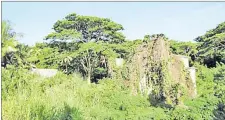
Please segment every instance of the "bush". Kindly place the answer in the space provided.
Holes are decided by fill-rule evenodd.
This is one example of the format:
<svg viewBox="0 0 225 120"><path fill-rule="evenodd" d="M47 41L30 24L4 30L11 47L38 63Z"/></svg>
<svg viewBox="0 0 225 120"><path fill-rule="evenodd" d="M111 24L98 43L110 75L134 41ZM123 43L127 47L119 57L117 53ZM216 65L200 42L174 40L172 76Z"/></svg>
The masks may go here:
<svg viewBox="0 0 225 120"><path fill-rule="evenodd" d="M40 120L57 119L68 120L77 119L75 120L91 119L122 120L127 119L142 120L157 119L168 120L173 119L177 120L182 119L193 119L191 120L200 119L219 119L224 118L224 76L223 74L224 70L224 64L217 68L209 68L199 65L198 64L197 79L198 97L195 99L187 99L184 101L185 107L176 106L171 109L152 106L146 96L137 95L133 96L130 89L126 88L123 84L122 80L118 79L109 79L109 78L100 80L98 84L89 84L80 77L80 75L76 74L67 75L60 72L55 76L51 78L43 78L29 73L29 71L21 68L16 68L9 65L7 69L3 68L2 71L3 75L2 80L2 118L8 120L18 120L35 119Z"/></svg>

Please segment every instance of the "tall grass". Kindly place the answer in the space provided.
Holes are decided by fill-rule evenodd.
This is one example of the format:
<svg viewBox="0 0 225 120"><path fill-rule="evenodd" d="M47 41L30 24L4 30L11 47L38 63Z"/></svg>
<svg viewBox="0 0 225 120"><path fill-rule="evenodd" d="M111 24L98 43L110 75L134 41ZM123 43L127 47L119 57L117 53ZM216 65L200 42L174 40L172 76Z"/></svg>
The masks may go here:
<svg viewBox="0 0 225 120"><path fill-rule="evenodd" d="M99 84L87 84L87 81L83 81L79 74L67 75L59 72L55 77L49 78L42 78L42 77L30 74L27 70L14 68L2 69L2 119L5 120L123 120L127 119L134 120L148 120L152 119L156 120L185 119L210 119L214 117L213 112L221 113L221 110L214 111L217 109L218 99L215 95L215 91L214 86L216 85L213 81L215 78L214 73L221 78L221 74L220 71L215 69L210 70L203 67L199 67L197 83L198 91L198 98L191 100L186 100L185 103L188 107L187 109L179 108L174 108L170 109L151 106L147 98L147 97L139 95L135 96L131 95L129 89L125 88L121 82L123 80L116 80L108 79L100 80ZM220 96L220 91L225 88L222 82L216 93Z"/></svg>
<svg viewBox="0 0 225 120"><path fill-rule="evenodd" d="M76 74L70 75L66 75L62 73L58 73L55 77L49 78L43 78L39 76L28 74L28 71L18 71L15 75L11 80L5 76L10 76L11 72L8 70L3 69L4 77L3 83L6 89L8 87L12 90L10 95L3 89L5 97L2 102L3 118L5 120L68 120L89 120L94 119L98 120L107 119L111 120L126 119L149 119L152 113L148 111L154 111L145 97L139 96L131 96L129 90L124 88L122 84L117 80L106 79L101 81L100 84L94 84L88 85L87 82L82 80L80 76ZM16 89L9 84L14 80L23 81L27 84L19 84L22 85ZM20 83L18 82L16 85Z"/></svg>

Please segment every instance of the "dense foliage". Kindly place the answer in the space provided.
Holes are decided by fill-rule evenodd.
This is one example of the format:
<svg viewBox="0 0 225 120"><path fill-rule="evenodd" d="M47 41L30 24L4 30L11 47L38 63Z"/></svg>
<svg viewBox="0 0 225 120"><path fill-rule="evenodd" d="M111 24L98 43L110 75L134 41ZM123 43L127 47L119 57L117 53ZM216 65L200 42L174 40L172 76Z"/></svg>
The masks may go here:
<svg viewBox="0 0 225 120"><path fill-rule="evenodd" d="M78 15L75 13L74 13L67 15L63 20L59 20L54 24L53 29L56 31L52 33L48 35L47 35L45 39L51 39L56 40L54 39L65 40L74 40L83 42L96 41L109 41L119 43L123 42L125 37L124 36L120 31L121 30L123 30L123 26L114 22L107 18L101 18L93 16L88 16Z"/></svg>
<svg viewBox="0 0 225 120"><path fill-rule="evenodd" d="M224 38L225 23L220 24L214 29L209 31L204 35L196 39L197 43L187 42L180 42L170 40L171 50L174 54L179 54L189 56L191 60L191 65L197 68L197 88L198 96L194 99L184 99L184 106L162 107L157 107L151 104L149 97L138 94L135 96L131 94L131 90L124 82L126 78L122 77L111 77L122 72L119 68L115 67L115 58L122 58L126 61L134 53L134 49L142 43L150 41L160 35L166 39L163 34L151 35L147 35L142 39L130 41L126 41L120 30L123 30L122 25L115 23L109 19L89 16L83 16L73 13L58 21L54 24L53 28L56 32L47 35L46 39L51 41L47 43L38 43L33 46L29 46L19 43L16 39L17 33L13 31L8 21L2 21L2 111L2 118L5 120L24 120L28 119L47 120L63 119L64 120L88 120L93 119L100 120L104 119L109 120L122 120L126 119L143 120L158 119L167 120L177 120L184 119L197 120L210 119L221 120L225 119L225 71ZM53 69L58 69L59 71L56 76L50 78L46 78L30 73L29 69L32 67Z"/></svg>
<svg viewBox="0 0 225 120"><path fill-rule="evenodd" d="M217 27L206 32L206 34L196 38L195 41L199 42L200 43L197 49L200 57L202 58L202 62L208 66L209 67L215 67L217 62L220 62L225 63L225 22L222 23L217 26Z"/></svg>

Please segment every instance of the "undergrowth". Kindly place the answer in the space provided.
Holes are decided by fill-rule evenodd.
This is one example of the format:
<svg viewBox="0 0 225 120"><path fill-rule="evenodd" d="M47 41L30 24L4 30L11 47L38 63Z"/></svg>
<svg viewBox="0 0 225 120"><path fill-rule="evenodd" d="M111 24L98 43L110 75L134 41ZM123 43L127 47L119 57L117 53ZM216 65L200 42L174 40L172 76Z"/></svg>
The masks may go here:
<svg viewBox="0 0 225 120"><path fill-rule="evenodd" d="M198 95L197 99L186 99L184 104L188 107L186 108L178 107L168 108L155 107L150 104L147 97L139 95L133 96L130 90L125 87L119 79L104 79L99 82L99 84L87 84L78 74L66 75L62 73L58 73L55 77L49 78L44 78L30 74L28 70L12 68L2 69L2 119L7 120L92 120L90 119L99 120L123 120L127 119L138 120L161 120L159 119L165 120L176 119L174 120L187 119L197 120L206 119L220 119L224 118L224 108L220 109L223 104L224 106L224 94L222 94L224 87L221 87L225 77L217 75L224 70L224 65L219 69L209 69L203 66L198 66L198 77L197 81ZM215 82L215 79L219 80L221 82ZM216 78L220 77L220 79Z"/></svg>

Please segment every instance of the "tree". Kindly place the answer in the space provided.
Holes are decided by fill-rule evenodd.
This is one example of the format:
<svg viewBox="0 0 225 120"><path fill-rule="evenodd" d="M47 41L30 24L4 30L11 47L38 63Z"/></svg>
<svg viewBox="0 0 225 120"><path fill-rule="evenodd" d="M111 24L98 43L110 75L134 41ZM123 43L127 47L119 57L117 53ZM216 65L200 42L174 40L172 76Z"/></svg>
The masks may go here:
<svg viewBox="0 0 225 120"><path fill-rule="evenodd" d="M29 55L27 59L28 61L39 68L57 68L58 66L58 62L59 64L60 58L59 60L60 56L58 50L59 49L49 47L48 44L44 43L36 43L34 47L31 48L27 54Z"/></svg>
<svg viewBox="0 0 225 120"><path fill-rule="evenodd" d="M16 32L14 32L9 22L7 21L2 21L2 44L1 42L2 48L2 60L1 62L3 67L6 67L7 64L10 64L17 63L15 62L16 58L15 54L17 50L18 41L16 40L16 36L17 36Z"/></svg>
<svg viewBox="0 0 225 120"><path fill-rule="evenodd" d="M2 31L1 35L2 33L2 39L1 37L2 41L2 56L4 56L8 53L11 52L16 51L16 47L18 43L15 39L16 38L16 34L13 30L12 32L12 28L9 22L7 21L2 21Z"/></svg>
<svg viewBox="0 0 225 120"><path fill-rule="evenodd" d="M225 22L224 22L220 24L215 28L208 31L203 35L196 38L195 41L199 42L200 44L197 49L199 52L198 51L199 57L204 61L201 61L209 67L215 67L217 62L221 63L219 62L225 63Z"/></svg>
<svg viewBox="0 0 225 120"><path fill-rule="evenodd" d="M150 37L152 36L148 35L145 35L143 41L148 42L146 41L150 41Z"/></svg>
<svg viewBox="0 0 225 120"><path fill-rule="evenodd" d="M22 44L18 44L16 48L17 48L17 50L15 54L15 56L19 59L17 59L19 64L23 66L23 68L28 68L28 70L31 66L31 64L28 60L28 58L32 55L28 54L31 49L31 47L27 45Z"/></svg>
<svg viewBox="0 0 225 120"><path fill-rule="evenodd" d="M74 13L67 15L64 19L60 20L59 20L54 24L53 28L55 32L51 33L45 37L46 40L50 39L55 41L56 40L73 40L82 42L97 41L108 41L118 43L120 43L124 41L125 37L120 31L124 29L122 25L118 24L107 18L103 18L92 16L86 16L78 15L75 13Z"/></svg>
<svg viewBox="0 0 225 120"><path fill-rule="evenodd" d="M172 53L177 54L183 55L191 57L191 60L194 61L196 60L197 54L197 45L199 44L192 42L180 42L173 40L168 41L170 42L170 46Z"/></svg>
<svg viewBox="0 0 225 120"><path fill-rule="evenodd" d="M81 73L87 79L88 83L91 83L94 76L94 70L95 72L97 71L104 72L106 71L101 69L108 69L107 63L110 58L115 58L119 55L110 47L111 45L112 44L108 44L98 41L100 42L92 42L84 43L79 45L79 49L74 51L75 52L70 52L70 54L65 54L65 59L67 55L72 58L74 59L72 61L71 59L70 65L74 67L75 71L77 71Z"/></svg>
<svg viewBox="0 0 225 120"><path fill-rule="evenodd" d="M87 43L81 44L80 45L80 49L72 55L75 59L76 63L80 64L81 66L80 65L81 70L85 73L83 73L87 78L88 83L91 83L91 77L93 73L95 67L97 67L99 58L99 55L98 54L104 49L100 44L96 44L92 42Z"/></svg>

